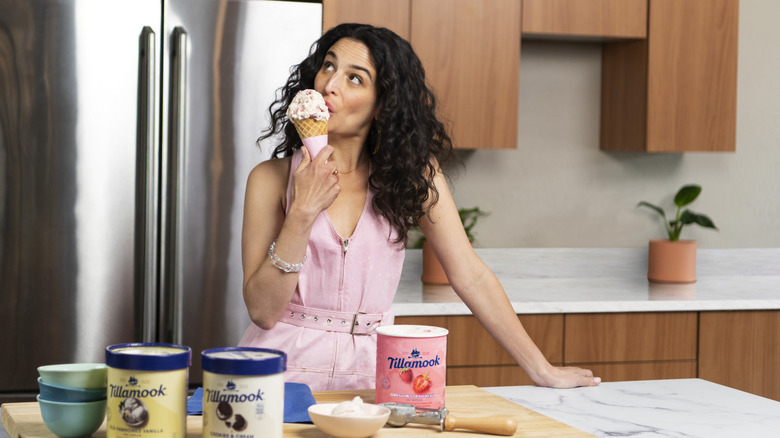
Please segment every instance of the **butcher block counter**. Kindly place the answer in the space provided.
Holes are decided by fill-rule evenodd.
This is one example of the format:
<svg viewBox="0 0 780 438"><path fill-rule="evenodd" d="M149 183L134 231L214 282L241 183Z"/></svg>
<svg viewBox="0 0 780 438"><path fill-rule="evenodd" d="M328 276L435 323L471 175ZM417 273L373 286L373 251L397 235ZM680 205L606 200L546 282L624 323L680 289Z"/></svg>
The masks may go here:
<svg viewBox="0 0 780 438"><path fill-rule="evenodd" d="M466 417L474 417L496 415L508 415L515 418L519 427L514 437L591 437L594 436L543 415L491 393L473 386L452 386L446 388L446 404L451 414ZM11 438L57 438L44 426L37 402L30 403L7 403L2 405L1 414L2 423ZM436 436L442 432L436 426L412 424L399 428L385 427L373 436L379 438L422 438ZM366 402L374 402L374 390L361 390L359 391L339 391L314 393L315 400L321 403L336 402L350 400L359 394ZM284 424L284 438L325 438L328 436L311 424ZM201 438L202 416L189 416L187 420L187 438ZM475 433L464 431L446 431L447 437L474 437ZM106 436L105 423L92 437L99 438Z"/></svg>
<svg viewBox="0 0 780 438"><path fill-rule="evenodd" d="M446 403L452 414L464 416L510 415L517 419L518 429L514 437L614 437L619 436L707 438L732 437L776 437L780 426L780 402L771 400L701 379L672 379L620 382L605 382L594 388L556 389L526 386L491 387L480 389L473 386L448 386L446 392ZM2 404L2 422L11 438L55 438L43 425L37 403ZM445 438L487 436L468 432L439 432L434 426L408 425L401 428L384 427L373 437L384 438L440 437ZM284 438L327 438L313 424L284 424ZM315 399L320 402L335 402L347 400L357 395L373 402L373 391L315 392ZM201 417L188 417L188 438L201 438ZM105 426L93 436L97 438L105 437Z"/></svg>

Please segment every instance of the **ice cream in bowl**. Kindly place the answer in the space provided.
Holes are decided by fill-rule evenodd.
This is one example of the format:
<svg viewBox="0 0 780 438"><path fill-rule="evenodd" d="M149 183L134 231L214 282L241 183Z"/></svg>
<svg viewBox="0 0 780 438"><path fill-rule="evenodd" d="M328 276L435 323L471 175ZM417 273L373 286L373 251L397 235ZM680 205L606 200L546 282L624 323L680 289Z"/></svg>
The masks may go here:
<svg viewBox="0 0 780 438"><path fill-rule="evenodd" d="M385 407L366 403L358 396L351 400L338 403L324 403L312 405L308 409L309 415L315 425L322 431L335 438L364 438L373 435L386 424L391 410Z"/></svg>

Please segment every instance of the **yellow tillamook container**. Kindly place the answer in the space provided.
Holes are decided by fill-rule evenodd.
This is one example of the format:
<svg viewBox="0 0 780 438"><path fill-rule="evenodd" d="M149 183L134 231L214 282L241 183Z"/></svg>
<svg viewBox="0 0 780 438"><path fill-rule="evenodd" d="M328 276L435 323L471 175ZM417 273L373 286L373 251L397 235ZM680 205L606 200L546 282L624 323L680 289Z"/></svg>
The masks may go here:
<svg viewBox="0 0 780 438"><path fill-rule="evenodd" d="M185 346L159 343L133 343L112 345L106 349L106 363L108 367L107 381L106 438L186 438L186 407L188 372L191 361L191 349Z"/></svg>

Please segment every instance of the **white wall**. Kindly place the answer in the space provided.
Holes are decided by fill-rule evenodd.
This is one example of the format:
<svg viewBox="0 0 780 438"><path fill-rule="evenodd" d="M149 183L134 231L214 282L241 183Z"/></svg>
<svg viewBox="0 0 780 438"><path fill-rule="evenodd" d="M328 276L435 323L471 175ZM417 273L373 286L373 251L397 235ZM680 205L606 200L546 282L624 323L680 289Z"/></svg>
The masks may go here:
<svg viewBox="0 0 780 438"><path fill-rule="evenodd" d="M460 152L466 166L453 173L452 189L457 204L462 207L479 206L493 214L480 220L477 230L477 247L646 247L648 239L666 237L659 218L648 210L634 208L640 199L661 205L671 214L673 193L686 182L703 185L702 195L689 208L712 217L720 232L689 225L681 237L698 240L701 248L780 247L780 48L780 3L776 0L741 0L740 5L737 135L737 153L654 154L627 152L599 151L600 74L601 45L588 43L523 42L521 52L519 138L517 150L484 150Z"/></svg>

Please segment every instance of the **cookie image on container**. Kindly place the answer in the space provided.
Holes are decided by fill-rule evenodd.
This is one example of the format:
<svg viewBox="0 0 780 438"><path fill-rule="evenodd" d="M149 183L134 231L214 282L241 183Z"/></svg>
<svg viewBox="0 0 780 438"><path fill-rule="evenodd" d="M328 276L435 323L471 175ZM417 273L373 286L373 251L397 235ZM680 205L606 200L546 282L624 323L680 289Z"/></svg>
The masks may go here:
<svg viewBox="0 0 780 438"><path fill-rule="evenodd" d="M232 426L234 430L239 431L239 432L244 430L247 426L247 422L242 415L238 414L237 414L234 421Z"/></svg>
<svg viewBox="0 0 780 438"><path fill-rule="evenodd" d="M232 416L233 412L232 408L228 402L223 401L218 403L216 411L216 415L218 419L223 420L227 420Z"/></svg>
<svg viewBox="0 0 780 438"><path fill-rule="evenodd" d="M131 428L142 428L148 423L149 415L147 408L141 400L132 397L128 397L119 404L119 412L124 422Z"/></svg>

